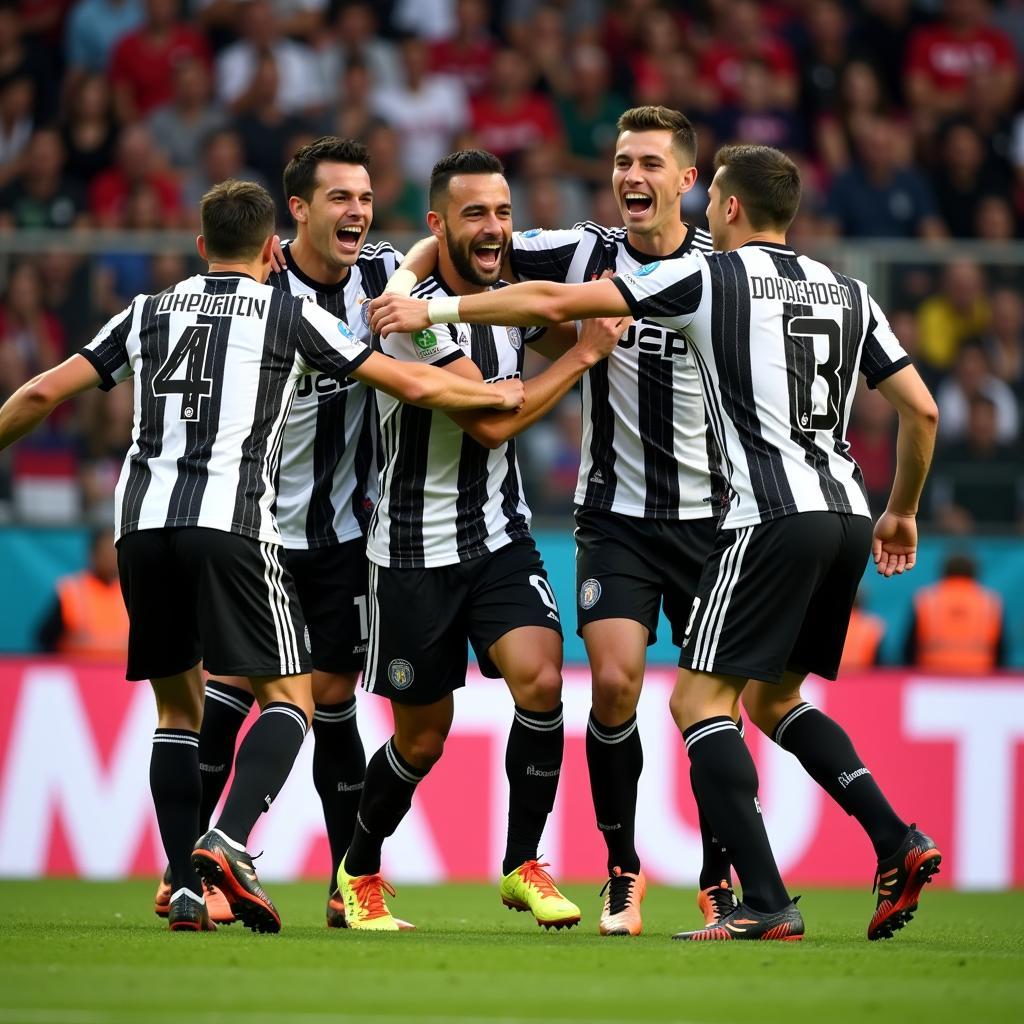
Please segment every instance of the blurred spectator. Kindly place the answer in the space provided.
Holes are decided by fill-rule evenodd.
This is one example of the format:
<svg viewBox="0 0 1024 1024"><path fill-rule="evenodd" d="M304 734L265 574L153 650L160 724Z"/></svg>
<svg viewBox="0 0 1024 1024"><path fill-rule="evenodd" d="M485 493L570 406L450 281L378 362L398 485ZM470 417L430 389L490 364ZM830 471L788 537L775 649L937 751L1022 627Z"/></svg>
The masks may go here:
<svg viewBox="0 0 1024 1024"><path fill-rule="evenodd" d="M991 316L988 330L983 338L984 347L993 373L1012 388L1019 404L1024 398L1024 301L1016 289L1002 287L991 295Z"/></svg>
<svg viewBox="0 0 1024 1024"><path fill-rule="evenodd" d="M122 122L126 123L147 115L156 108L171 101L173 94L175 65L187 60L200 60L209 64L211 57L207 41L196 30L178 20L178 0L145 0L145 21L140 27L124 36L115 46L110 59L109 76L113 86L116 110Z"/></svg>
<svg viewBox="0 0 1024 1024"><path fill-rule="evenodd" d="M421 39L411 36L402 40L400 49L404 79L402 86L378 90L374 100L375 113L396 129L401 140L401 161L407 178L417 182L426 182L435 163L450 150L453 138L469 126L469 114L463 85L451 77L429 73L427 44Z"/></svg>
<svg viewBox="0 0 1024 1024"><path fill-rule="evenodd" d="M286 114L314 113L326 103L326 91L319 66L311 49L306 45L284 36L276 13L269 0L251 0L245 7L242 22L243 37L220 53L216 63L216 90L219 100L235 114L250 110L259 103L260 89L257 78L261 57L268 53L274 57L278 78L277 104Z"/></svg>
<svg viewBox="0 0 1024 1024"><path fill-rule="evenodd" d="M52 117L56 104L56 97L59 80L51 59L40 45L24 38L24 20L11 0L4 0L0 7L0 85L16 79L26 78L32 83L35 123L44 123Z"/></svg>
<svg viewBox="0 0 1024 1024"><path fill-rule="evenodd" d="M942 22L916 29L911 37L905 61L907 95L911 108L923 119L925 128L931 127L935 119L953 113L967 112L968 81L976 71L989 72L992 76L990 87L994 90L994 101L1003 111L1011 108L1018 83L1017 60L1011 39L989 23L990 9L985 0L945 0Z"/></svg>
<svg viewBox="0 0 1024 1024"><path fill-rule="evenodd" d="M109 515L125 453L131 447L132 439L134 398L131 383L123 384L105 393L93 388L78 398L78 413L82 436L78 464L83 518L92 521L104 521Z"/></svg>
<svg viewBox="0 0 1024 1024"><path fill-rule="evenodd" d="M543 2L536 5L525 27L525 35L510 40L525 62L533 66L537 74L535 85L540 91L555 96L561 96L569 93L572 86L571 74L569 25L574 23L567 22L567 13L564 7L550 2ZM582 37L577 37L578 42L594 42Z"/></svg>
<svg viewBox="0 0 1024 1024"><path fill-rule="evenodd" d="M532 84L533 70L515 50L505 49L498 52L493 61L490 85L486 92L473 98L470 103L472 127L480 146L498 156L505 164L510 177L516 175L520 158L529 149L541 143L561 143L561 125L550 99L534 90Z"/></svg>
<svg viewBox="0 0 1024 1024"><path fill-rule="evenodd" d="M342 138L364 139L370 131L375 120L373 109L373 82L367 65L361 61L353 59L346 63L338 89L344 100L328 111L322 122L322 134L332 134Z"/></svg>
<svg viewBox="0 0 1024 1024"><path fill-rule="evenodd" d="M804 137L800 122L795 113L779 106L774 102L770 70L762 60L749 59L742 62L739 70L738 97L735 103L726 106L711 121L720 143L740 142L770 146L784 150L794 156L793 150L802 151L804 147Z"/></svg>
<svg viewBox="0 0 1024 1024"><path fill-rule="evenodd" d="M862 594L858 592L850 619L841 659L840 669L842 673L865 670L877 666L879 662L879 649L885 633L885 623L882 618L864 610Z"/></svg>
<svg viewBox="0 0 1024 1024"><path fill-rule="evenodd" d="M272 0L282 36L304 40L312 45L316 44L326 28L328 9L332 7L330 0Z"/></svg>
<svg viewBox="0 0 1024 1024"><path fill-rule="evenodd" d="M943 237L945 230L937 215L932 192L925 178L912 168L901 165L896 136L898 129L894 123L881 117L870 117L862 123L856 141L857 163L836 177L828 195L828 213L836 231L846 237L872 238Z"/></svg>
<svg viewBox="0 0 1024 1024"><path fill-rule="evenodd" d="M559 173L562 158L561 149L552 145L538 145L525 153L521 162L519 175L510 182L514 220L525 229L538 228L568 227L581 220L589 219L590 210L586 192L577 180ZM605 164L605 177L604 190L608 190L613 158L609 156ZM552 223L552 217L557 217L557 223Z"/></svg>
<svg viewBox="0 0 1024 1024"><path fill-rule="evenodd" d="M660 7L651 11L643 20L639 36L639 49L631 56L630 65L634 96L639 104L656 103L666 93L668 67L673 56L683 48L679 14Z"/></svg>
<svg viewBox="0 0 1024 1024"><path fill-rule="evenodd" d="M231 178L267 184L257 171L245 165L246 154L242 137L234 127L225 127L212 132L203 142L200 162L182 184L183 204L190 224L199 225L199 203L206 191L214 185Z"/></svg>
<svg viewBox="0 0 1024 1024"><path fill-rule="evenodd" d="M487 83L490 73L490 66L497 48L496 42L489 30L489 6L482 0L455 0L455 31L450 37L436 40L430 45L430 70L434 73L449 75L459 79L470 96L482 92Z"/></svg>
<svg viewBox="0 0 1024 1024"><path fill-rule="evenodd" d="M112 51L119 40L142 25L144 21L144 6L142 0L78 0L66 21L64 50L66 63L71 76L69 86L73 86L82 74L106 72Z"/></svg>
<svg viewBox="0 0 1024 1024"><path fill-rule="evenodd" d="M817 154L829 171L834 173L848 168L852 160L853 139L872 118L888 116L889 103L877 70L870 64L863 61L852 61L845 66L840 76L837 100L831 112L822 112L812 126Z"/></svg>
<svg viewBox="0 0 1024 1024"><path fill-rule="evenodd" d="M33 132L34 124L33 101L33 83L28 77L14 77L0 84L0 188L20 174L24 166L25 151Z"/></svg>
<svg viewBox="0 0 1024 1024"><path fill-rule="evenodd" d="M990 314L984 272L979 265L968 260L955 260L943 268L940 291L924 301L918 309L919 355L932 369L945 370L953 363L961 345L968 338L980 336L987 330Z"/></svg>
<svg viewBox="0 0 1024 1024"><path fill-rule="evenodd" d="M87 184L101 172L109 168L113 161L116 147L117 131L113 113L113 103L108 84L103 76L92 74L82 79L68 98L61 129L67 155L67 171L69 175Z"/></svg>
<svg viewBox="0 0 1024 1024"><path fill-rule="evenodd" d="M998 594L977 582L977 567L973 559L962 553L947 557L940 581L915 593L913 619L905 644L904 659L906 664L930 671L976 675L984 674L1007 664L1003 605Z"/></svg>
<svg viewBox="0 0 1024 1024"><path fill-rule="evenodd" d="M90 187L90 209L100 226L111 228L123 226L126 222L128 202L137 186L146 185L153 189L159 201L162 227L176 227L180 220L181 208L178 184L166 168L166 157L156 146L150 130L140 122L124 128L117 142L116 165L95 177Z"/></svg>
<svg viewBox="0 0 1024 1024"><path fill-rule="evenodd" d="M912 34L927 20L913 0L861 0L857 27L854 36L853 49L858 58L871 64L883 81L886 94L896 105L903 106L904 89L905 57Z"/></svg>
<svg viewBox="0 0 1024 1024"><path fill-rule="evenodd" d="M967 432L970 402L976 397L986 397L996 409L996 439L1003 444L1012 443L1018 437L1019 411L1016 399L1010 386L992 372L983 344L980 340L972 339L961 346L952 372L943 381L935 393L940 415L938 437L943 440L958 440L964 438Z"/></svg>
<svg viewBox="0 0 1024 1024"><path fill-rule="evenodd" d="M21 229L68 229L86 223L87 197L83 184L64 175L65 154L63 142L56 129L43 129L35 133L30 142L26 154L26 171L8 187L0 192L0 226Z"/></svg>
<svg viewBox="0 0 1024 1024"><path fill-rule="evenodd" d="M171 101L152 112L148 119L149 128L154 138L159 139L171 166L180 172L186 172L194 167L199 158L202 140L212 132L225 124L225 113L211 100L211 76L208 66L201 60L187 59L177 64L174 70L174 92Z"/></svg>
<svg viewBox="0 0 1024 1024"><path fill-rule="evenodd" d="M117 557L112 530L96 530L91 538L88 568L58 581L54 600L38 631L38 643L41 651L97 661L124 662L127 655L129 624L120 586Z"/></svg>
<svg viewBox="0 0 1024 1024"><path fill-rule="evenodd" d="M65 334L57 318L45 308L42 276L37 266L28 260L13 265L7 284L6 292L0 305L0 394L5 398L29 378L57 364L65 356Z"/></svg>
<svg viewBox="0 0 1024 1024"><path fill-rule="evenodd" d="M966 438L940 447L933 463L929 485L930 497L929 506L935 520L945 530L960 534L970 533L981 526L1010 527L1024 523L1024 485L1019 472L1021 454L1020 445L1001 444L998 439L996 404L985 395L977 395L970 400Z"/></svg>
<svg viewBox="0 0 1024 1024"><path fill-rule="evenodd" d="M1010 182L988 156L983 141L976 130L968 121L958 120L949 124L942 133L940 158L933 176L933 185L939 211L954 238L974 237L978 206L988 195L1001 195L1007 192Z"/></svg>
<svg viewBox="0 0 1024 1024"><path fill-rule="evenodd" d="M414 34L426 40L437 40L451 37L455 30L455 0L393 0L391 23L394 28L403 33Z"/></svg>
<svg viewBox="0 0 1024 1024"><path fill-rule="evenodd" d="M842 74L849 61L850 17L839 0L813 0L807 13L807 41L798 54L799 78L799 110L801 119L807 131L813 131L820 116L834 113L839 108Z"/></svg>
<svg viewBox="0 0 1024 1024"><path fill-rule="evenodd" d="M69 252L65 249L56 249L43 254L38 261L44 284L44 307L57 318L66 337L66 352L74 352L92 338L102 321L91 307L90 288L91 261L84 257Z"/></svg>
<svg viewBox="0 0 1024 1024"><path fill-rule="evenodd" d="M1005 197L997 195L986 195L978 203L975 211L974 232L980 240L1004 242L1011 241L1019 236L1018 222L1012 206Z"/></svg>
<svg viewBox="0 0 1024 1024"><path fill-rule="evenodd" d="M362 0L348 0L339 5L330 37L319 40L317 54L328 97L333 102L348 103L351 97L346 90L337 88L351 65L356 64L366 69L372 86L378 89L399 87L402 81L401 65L393 43L379 36L377 20L373 5Z"/></svg>
<svg viewBox="0 0 1024 1024"><path fill-rule="evenodd" d="M701 57L700 76L706 95L705 106L732 104L739 100L741 66L744 60L754 59L763 62L770 70L770 104L787 109L795 106L798 93L798 82L793 54L785 43L767 30L763 24L761 6L753 0L726 0L715 5L715 36Z"/></svg>
<svg viewBox="0 0 1024 1024"><path fill-rule="evenodd" d="M401 230L424 231L427 208L426 190L403 175L401 159L401 140L395 129L383 122L376 122L365 139L369 153L374 196L373 201L373 226L376 231Z"/></svg>
<svg viewBox="0 0 1024 1024"><path fill-rule="evenodd" d="M897 419L895 408L876 390L861 386L857 390L848 436L851 453L861 468L871 510L878 515L885 509L895 470L895 442Z"/></svg>

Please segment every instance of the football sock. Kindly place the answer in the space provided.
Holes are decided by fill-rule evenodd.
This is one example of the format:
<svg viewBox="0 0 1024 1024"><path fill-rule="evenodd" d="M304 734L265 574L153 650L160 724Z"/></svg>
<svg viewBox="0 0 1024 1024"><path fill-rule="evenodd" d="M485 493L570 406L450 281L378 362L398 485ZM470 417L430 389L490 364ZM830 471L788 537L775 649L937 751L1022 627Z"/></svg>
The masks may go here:
<svg viewBox="0 0 1024 1024"><path fill-rule="evenodd" d="M329 891L333 892L336 887L335 879L340 861L351 843L366 772L366 758L358 730L356 699L354 695L348 702L331 705L316 704L312 726L315 741L312 765L313 782L322 803L332 862Z"/></svg>
<svg viewBox="0 0 1024 1024"><path fill-rule="evenodd" d="M184 888L196 893L202 893L201 883L191 864L191 853L200 834L199 809L201 790L198 750L199 734L190 730L158 728L154 732L150 768L150 784L160 833L170 871L172 892Z"/></svg>
<svg viewBox="0 0 1024 1024"><path fill-rule="evenodd" d="M857 820L868 835L879 858L889 855L899 846L909 827L899 818L859 757L848 735L836 722L805 701L788 711L775 727L771 738L784 749L794 754L806 771L846 812Z"/></svg>
<svg viewBox="0 0 1024 1024"><path fill-rule="evenodd" d="M699 802L697 802L698 822L702 845L702 864L699 876L699 886L701 890L718 885L724 880L732 887L731 862L726 848L715 835ZM736 723L741 738L745 735L744 721L741 716ZM691 766L691 787L696 795L696 788L693 783L693 772Z"/></svg>
<svg viewBox="0 0 1024 1024"><path fill-rule="evenodd" d="M308 724L304 711L289 702L271 702L264 707L240 746L236 759L234 780L228 793L222 813L216 827L238 843L246 844L250 833L261 813L268 810L287 779L306 734Z"/></svg>
<svg viewBox="0 0 1024 1024"><path fill-rule="evenodd" d="M591 710L586 737L586 754L597 826L605 841L608 854L607 866L610 875L615 867L634 874L640 870L640 861L635 846L635 823L638 784L643 766L643 752L636 715L620 725L612 727L601 724Z"/></svg>
<svg viewBox="0 0 1024 1024"><path fill-rule="evenodd" d="M207 832L211 818L229 777L234 757L237 736L254 702L252 693L213 679L207 681L202 723L199 735L199 763L202 781L202 799L200 805L200 833Z"/></svg>
<svg viewBox="0 0 1024 1024"><path fill-rule="evenodd" d="M356 876L374 874L380 872L381 852L384 840L393 834L409 809L416 787L428 773L417 770L400 756L393 737L372 756L366 768L365 781L351 844L344 856L347 874Z"/></svg>
<svg viewBox="0 0 1024 1024"><path fill-rule="evenodd" d="M758 779L755 765L733 719L727 716L716 716L701 721L684 730L683 736L691 763L691 777L698 805L703 808L713 832L728 850L742 884L743 902L758 911L776 912L791 901L781 879L767 835L757 799Z"/></svg>
<svg viewBox="0 0 1024 1024"><path fill-rule="evenodd" d="M542 832L555 801L563 756L564 738L562 707L560 703L556 709L549 711L531 711L515 706L506 749L506 772L509 782L509 802L507 839L502 871L507 874L528 860L536 859Z"/></svg>

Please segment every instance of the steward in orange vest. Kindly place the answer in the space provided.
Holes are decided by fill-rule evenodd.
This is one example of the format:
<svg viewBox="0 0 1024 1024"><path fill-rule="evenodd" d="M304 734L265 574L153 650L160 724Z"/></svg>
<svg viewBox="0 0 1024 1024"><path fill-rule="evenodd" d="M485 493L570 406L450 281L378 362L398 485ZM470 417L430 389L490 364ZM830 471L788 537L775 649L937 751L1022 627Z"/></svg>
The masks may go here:
<svg viewBox="0 0 1024 1024"><path fill-rule="evenodd" d="M844 672L867 669L877 665L880 644L884 634L884 621L878 616L865 611L857 605L852 611L842 655L840 669Z"/></svg>
<svg viewBox="0 0 1024 1024"><path fill-rule="evenodd" d="M45 651L97 661L122 662L127 656L129 622L121 591L112 534L105 529L94 534L91 547L89 568L61 579L56 586L56 599L38 634L40 647Z"/></svg>
<svg viewBox="0 0 1024 1024"><path fill-rule="evenodd" d="M905 652L907 664L930 671L963 674L983 674L1005 664L1004 614L1000 595L976 582L976 564L965 555L952 555L947 561L940 582L917 591L914 600L914 617Z"/></svg>

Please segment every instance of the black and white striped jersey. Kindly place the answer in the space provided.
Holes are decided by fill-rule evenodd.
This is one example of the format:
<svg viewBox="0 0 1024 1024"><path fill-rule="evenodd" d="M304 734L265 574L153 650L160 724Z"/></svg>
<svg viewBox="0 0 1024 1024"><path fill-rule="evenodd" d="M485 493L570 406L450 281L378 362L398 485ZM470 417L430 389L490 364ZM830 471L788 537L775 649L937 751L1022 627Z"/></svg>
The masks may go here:
<svg viewBox="0 0 1024 1024"><path fill-rule="evenodd" d="M525 502L514 439L492 450L484 447L460 429L446 413L410 406L378 391L382 453L381 494L369 529L367 555L371 562L390 568L430 568L466 561L498 549L515 540L529 537L530 511ZM435 326L414 335L394 334L375 342L385 354L401 360L444 366L464 356L474 360L487 382L521 376L523 361L523 332L517 328L452 324ZM436 273L416 287L413 296L424 299L453 294Z"/></svg>
<svg viewBox="0 0 1024 1024"><path fill-rule="evenodd" d="M835 273L823 264L777 244L750 243L735 251L656 262L614 279L634 315L653 319L686 335L700 373L707 412L722 453L731 494L723 525L728 528L741 527L796 513L823 510L869 516L869 510L861 473L850 453L846 433L859 368L871 388L911 362L863 282Z"/></svg>
<svg viewBox="0 0 1024 1024"><path fill-rule="evenodd" d="M317 371L344 378L372 352L342 323L319 307L237 273L195 275L156 296L138 295L126 310L111 319L81 352L99 372L105 390L134 374L134 435L115 493L115 529L118 537L137 530L196 526L223 530L270 543L281 543L275 515L277 474L285 423L300 377Z"/></svg>
<svg viewBox="0 0 1024 1024"><path fill-rule="evenodd" d="M713 435L707 427L696 369L684 338L677 331L649 320L637 321L624 335L611 355L591 369L583 379L583 441L575 504L649 519L696 519L715 515L724 497L723 480L711 476L710 467L716 464ZM652 260L629 244L625 227L610 229L586 221L569 230L530 231L513 234L511 266L520 279L580 283L598 277L606 270L627 274ZM675 257L693 250L712 251L710 234L690 226Z"/></svg>
<svg viewBox="0 0 1024 1024"><path fill-rule="evenodd" d="M316 549L341 543L364 535L378 494L377 411L366 385L351 379L339 380L325 373L311 373L301 378L285 429L279 474L277 520L283 543L289 549ZM316 304L348 324L357 338L369 346L368 301L379 295L402 257L387 243L365 246L344 280L336 286L325 286L304 275L291 256L289 243L283 244L287 268L270 276L269 285Z"/></svg>

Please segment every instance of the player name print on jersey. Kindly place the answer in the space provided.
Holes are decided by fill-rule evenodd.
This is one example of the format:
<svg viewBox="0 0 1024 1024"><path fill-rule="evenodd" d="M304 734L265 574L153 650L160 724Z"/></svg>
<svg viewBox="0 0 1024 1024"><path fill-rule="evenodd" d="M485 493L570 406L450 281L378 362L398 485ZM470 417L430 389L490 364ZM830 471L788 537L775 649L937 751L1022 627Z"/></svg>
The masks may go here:
<svg viewBox="0 0 1024 1024"><path fill-rule="evenodd" d="M714 515L724 496L720 478L712 476L710 466L718 460L705 416L696 369L681 333L646 319L629 327L610 356L590 370L583 378L583 441L575 501L577 505L650 519L698 519ZM605 271L638 273L658 264L629 244L625 227L609 229L586 221L569 230L530 231L513 234L512 267L520 279L580 283L599 277ZM675 257L692 250L712 251L709 233L690 227Z"/></svg>

